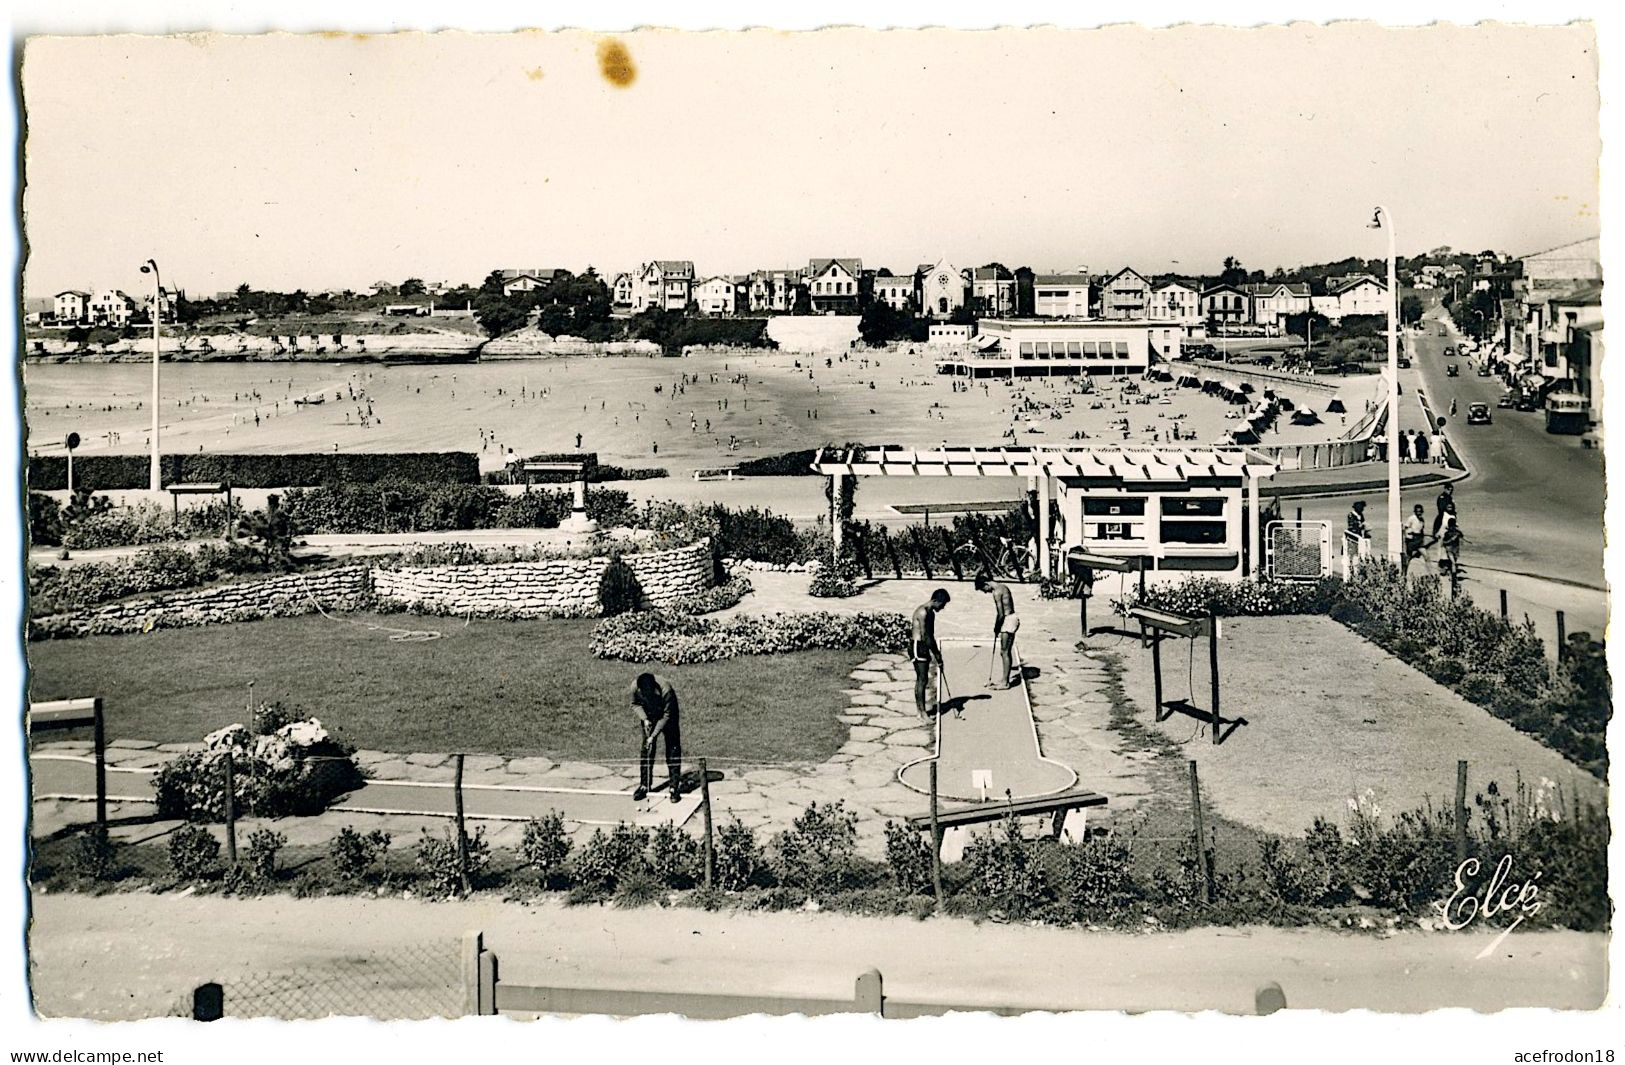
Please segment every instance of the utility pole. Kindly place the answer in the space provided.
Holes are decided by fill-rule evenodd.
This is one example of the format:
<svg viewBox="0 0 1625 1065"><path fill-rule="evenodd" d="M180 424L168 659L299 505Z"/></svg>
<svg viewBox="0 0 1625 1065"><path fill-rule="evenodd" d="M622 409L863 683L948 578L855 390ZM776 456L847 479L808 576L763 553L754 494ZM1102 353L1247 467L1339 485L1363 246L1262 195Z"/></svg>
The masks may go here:
<svg viewBox="0 0 1625 1065"><path fill-rule="evenodd" d="M1385 206L1375 207L1371 227L1385 230L1387 238L1387 279L1389 300L1387 330L1388 402L1387 428L1388 496L1387 520L1388 556L1395 561L1400 559L1402 550L1399 445L1400 420L1397 345L1398 298L1395 257L1395 231L1391 212Z"/></svg>
<svg viewBox="0 0 1625 1065"><path fill-rule="evenodd" d="M151 315L153 335L152 365L151 426L151 451L149 481L149 488L154 494L162 491L162 481L160 451L160 324L163 291L158 266L152 258L140 267L142 273L151 273L154 283L154 297Z"/></svg>

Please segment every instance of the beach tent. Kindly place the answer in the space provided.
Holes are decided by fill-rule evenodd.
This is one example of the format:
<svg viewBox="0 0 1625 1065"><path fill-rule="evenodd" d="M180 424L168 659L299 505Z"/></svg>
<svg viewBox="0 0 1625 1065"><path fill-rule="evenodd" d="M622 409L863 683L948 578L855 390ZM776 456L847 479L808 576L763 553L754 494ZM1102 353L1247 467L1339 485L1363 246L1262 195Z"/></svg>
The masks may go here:
<svg viewBox="0 0 1625 1065"><path fill-rule="evenodd" d="M1296 425L1310 425L1317 424L1320 420L1318 414L1313 410L1307 407L1298 410L1293 413L1291 418L1291 422Z"/></svg>
<svg viewBox="0 0 1625 1065"><path fill-rule="evenodd" d="M1152 372L1151 377L1155 380L1161 382L1168 382L1174 379L1172 373L1168 370L1164 368L1159 368Z"/></svg>
<svg viewBox="0 0 1625 1065"><path fill-rule="evenodd" d="M1177 384L1181 387L1202 387L1202 381L1200 377L1194 373L1188 372L1184 372L1178 379Z"/></svg>
<svg viewBox="0 0 1625 1065"><path fill-rule="evenodd" d="M1277 401L1279 408L1284 411L1291 411L1295 409L1295 404L1289 397L1280 396Z"/></svg>
<svg viewBox="0 0 1625 1065"><path fill-rule="evenodd" d="M1261 442L1256 430L1249 428L1239 428L1231 431L1230 436L1233 443L1241 445L1255 445Z"/></svg>
<svg viewBox="0 0 1625 1065"><path fill-rule="evenodd" d="M1332 413L1341 414L1346 413L1346 408L1340 398L1333 398L1327 404L1326 409L1328 413Z"/></svg>
<svg viewBox="0 0 1625 1065"><path fill-rule="evenodd" d="M1243 381L1238 384L1238 390L1247 393L1252 393L1257 391L1251 383Z"/></svg>

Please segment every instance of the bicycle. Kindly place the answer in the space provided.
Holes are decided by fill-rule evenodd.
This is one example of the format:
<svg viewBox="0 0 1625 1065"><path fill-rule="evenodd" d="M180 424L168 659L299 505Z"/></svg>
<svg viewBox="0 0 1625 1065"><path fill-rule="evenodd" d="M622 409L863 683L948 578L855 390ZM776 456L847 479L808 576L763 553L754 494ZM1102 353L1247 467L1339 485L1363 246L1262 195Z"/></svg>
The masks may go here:
<svg viewBox="0 0 1625 1065"><path fill-rule="evenodd" d="M985 573L997 579L1022 583L1028 580L1028 573L1035 571L1032 552L1024 545L1017 544L1004 537L999 537L1000 548L997 558L976 541L968 541L955 548L954 555L962 564Z"/></svg>

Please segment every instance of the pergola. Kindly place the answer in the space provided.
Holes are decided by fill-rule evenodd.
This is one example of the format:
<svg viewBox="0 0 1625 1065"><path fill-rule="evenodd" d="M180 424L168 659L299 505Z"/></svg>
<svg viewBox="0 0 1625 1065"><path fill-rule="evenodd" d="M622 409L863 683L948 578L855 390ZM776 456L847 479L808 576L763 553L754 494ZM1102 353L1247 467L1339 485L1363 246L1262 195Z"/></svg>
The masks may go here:
<svg viewBox="0 0 1625 1065"><path fill-rule="evenodd" d="M1040 572L1044 577L1054 576L1049 540L1049 512L1055 478L1099 488L1179 491L1191 486L1236 483L1244 485L1250 505L1246 510L1246 539L1255 567L1260 556L1259 481L1273 475L1279 467L1261 454L1244 446L1183 447L1176 445L1147 446L1121 448L1029 447L906 449L822 448L815 457L811 469L831 478L831 527L837 553L841 546L841 524L836 509L840 494L837 478L867 476L1025 477L1039 498L1038 545Z"/></svg>

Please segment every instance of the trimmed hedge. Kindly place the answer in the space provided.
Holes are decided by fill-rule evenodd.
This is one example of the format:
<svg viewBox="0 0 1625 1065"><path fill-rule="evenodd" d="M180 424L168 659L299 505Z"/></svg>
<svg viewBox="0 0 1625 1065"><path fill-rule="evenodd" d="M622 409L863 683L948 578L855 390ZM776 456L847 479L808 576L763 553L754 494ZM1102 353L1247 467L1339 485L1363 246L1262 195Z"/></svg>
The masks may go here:
<svg viewBox="0 0 1625 1065"><path fill-rule="evenodd" d="M363 453L239 454L220 453L172 454L160 457L164 483L226 482L237 488L270 488L303 487L339 482L370 484L385 481L445 482L477 485L480 480L478 456L472 452L422 452L414 453ZM75 482L98 491L141 489L149 486L150 459L143 455L89 455L75 458ZM38 491L63 490L67 487L66 456L32 456L27 463L28 488Z"/></svg>
<svg viewBox="0 0 1625 1065"><path fill-rule="evenodd" d="M718 661L742 655L782 654L805 649L843 649L862 648L899 654L907 647L909 618L897 613L868 612L849 615L822 613L740 615L722 621L660 610L620 614L598 624L589 640L589 650L600 658L637 662L656 661L674 665Z"/></svg>

